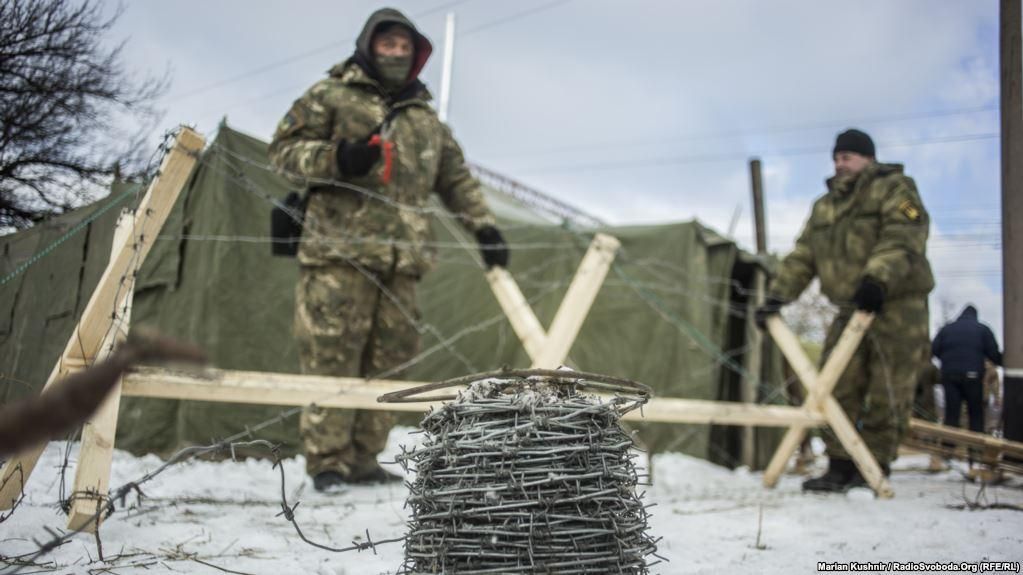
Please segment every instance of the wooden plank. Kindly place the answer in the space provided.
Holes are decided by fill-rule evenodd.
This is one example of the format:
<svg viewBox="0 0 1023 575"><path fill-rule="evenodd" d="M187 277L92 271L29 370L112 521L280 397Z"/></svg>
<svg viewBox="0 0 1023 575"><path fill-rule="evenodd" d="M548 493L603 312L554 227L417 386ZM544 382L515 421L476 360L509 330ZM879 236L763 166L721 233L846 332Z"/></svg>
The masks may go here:
<svg viewBox="0 0 1023 575"><path fill-rule="evenodd" d="M620 242L614 237L604 234L596 234L577 271L553 320L540 356L534 358L533 368L557 368L564 362L600 289L620 246Z"/></svg>
<svg viewBox="0 0 1023 575"><path fill-rule="evenodd" d="M933 438L937 440L947 439L958 443L981 448L991 448L1006 454L1023 458L1023 443L995 437L981 433L943 425L916 418L912 418L909 425L910 433L918 438Z"/></svg>
<svg viewBox="0 0 1023 575"><path fill-rule="evenodd" d="M73 334L69 340L58 364L52 372L43 390L69 373L71 369L83 363L91 364L102 344L110 323L111 314L118 304L116 300L122 291L121 286L132 269L144 260L193 168L204 143L203 137L188 128L182 128L177 137L175 145L162 161L159 174L150 186L137 209L139 216L135 236L139 240L123 249L109 262L90 299ZM11 457L0 471L0 510L10 508L17 499L46 445L39 445Z"/></svg>
<svg viewBox="0 0 1023 575"><path fill-rule="evenodd" d="M783 427L796 425L819 426L823 424L825 419L822 413L789 406L780 406L674 398L654 397L642 408L642 416L638 410L626 414L624 420L635 420L670 423L732 425L747 426Z"/></svg>
<svg viewBox="0 0 1023 575"><path fill-rule="evenodd" d="M346 377L335 377L210 369L198 373L154 368L144 368L124 376L122 394L126 396L286 406L302 406L314 403L320 407L421 412L427 410L431 405L422 403L404 403L380 404L376 398L383 394L412 388L424 383L389 380L370 380Z"/></svg>
<svg viewBox="0 0 1023 575"><path fill-rule="evenodd" d="M423 382L397 381L208 369L199 373L145 367L124 377L122 394L127 396L287 406L299 406L315 403L322 407L421 412L439 405L420 403L378 403L376 398L383 394L420 386ZM787 426L796 424L819 425L825 420L822 414L787 406L752 405L739 403L669 398L653 398L643 408L626 414L625 419L676 423Z"/></svg>
<svg viewBox="0 0 1023 575"><path fill-rule="evenodd" d="M547 334L516 283L507 270L500 267L494 267L487 272L486 276L492 290L502 309L507 316L528 355L532 359L538 358L547 339Z"/></svg>
<svg viewBox="0 0 1023 575"><path fill-rule="evenodd" d="M840 338L829 355L817 379L816 401L820 402L821 398L829 396L854 355L873 320L874 315L857 310L852 316L844 329ZM809 389L810 395L814 394L815 390Z"/></svg>
<svg viewBox="0 0 1023 575"><path fill-rule="evenodd" d="M93 416L83 427L80 450L72 494L68 522L68 529L80 529L87 532L95 532L102 520L101 506L105 501L109 486L109 480L120 400L120 383L114 387ZM96 357L96 361L104 359L113 352L113 348L127 337L134 291L134 276L124 286L115 313L116 318L110 328ZM138 240L132 236L136 221L134 214L128 210L123 210L117 222L113 240L112 258L129 243Z"/></svg>
<svg viewBox="0 0 1023 575"><path fill-rule="evenodd" d="M775 343L792 368L798 379L806 386L815 386L818 375L816 368L807 356L798 339L787 326L782 318L776 314L767 319L766 326Z"/></svg>
<svg viewBox="0 0 1023 575"><path fill-rule="evenodd" d="M829 396L825 400L823 409L828 425L835 434L854 462L868 484L880 498L892 498L895 494L877 462L843 409L833 397Z"/></svg>
<svg viewBox="0 0 1023 575"><path fill-rule="evenodd" d="M817 370L810 361L797 338L786 325L780 315L775 314L766 320L766 327L777 345L799 379L806 388L816 387L816 383L818 376ZM802 426L792 426L783 437L764 472L763 483L766 487L775 487L793 453L800 447L807 431ZM809 394L803 406L811 406L816 404L810 401L813 395Z"/></svg>
<svg viewBox="0 0 1023 575"><path fill-rule="evenodd" d="M182 128L175 145L163 160L157 177L150 186L137 209L138 217L134 231L131 249L122 249L108 265L85 309L75 334L69 342L65 356L90 359L95 357L110 322L110 313L117 303L115 299L119 294L128 274L144 261L196 162L205 140L191 129Z"/></svg>
<svg viewBox="0 0 1023 575"><path fill-rule="evenodd" d="M805 427L793 424L786 432L774 453L764 473L762 481L764 486L771 488L775 487L780 477L786 468L788 463L792 456L800 447L805 436Z"/></svg>

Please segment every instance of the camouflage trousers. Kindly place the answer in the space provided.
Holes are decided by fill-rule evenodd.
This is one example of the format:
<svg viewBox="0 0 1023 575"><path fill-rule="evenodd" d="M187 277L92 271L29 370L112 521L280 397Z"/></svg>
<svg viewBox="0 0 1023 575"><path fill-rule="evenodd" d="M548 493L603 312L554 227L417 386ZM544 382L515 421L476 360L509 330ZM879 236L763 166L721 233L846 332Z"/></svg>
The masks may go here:
<svg viewBox="0 0 1023 575"><path fill-rule="evenodd" d="M418 316L415 300L416 277L392 273L369 276L346 264L324 266L302 266L296 293L294 330L298 345L302 373L312 375L369 377L404 363L418 353L419 336L414 323ZM376 457L385 447L393 419L390 413L382 411L325 409L313 406L303 410L300 421L300 433L310 476L326 471L335 471L346 477L356 476L376 466ZM400 374L388 374L393 379Z"/></svg>
<svg viewBox="0 0 1023 575"><path fill-rule="evenodd" d="M833 395L858 430L863 440L879 464L888 464L896 458L898 447L908 427L920 366L930 353L928 305L925 296L886 302L883 311L874 321L835 387ZM850 313L840 313L829 329L822 358L822 364L836 344L850 317ZM823 434L829 457L835 459L852 459L832 431L828 428Z"/></svg>

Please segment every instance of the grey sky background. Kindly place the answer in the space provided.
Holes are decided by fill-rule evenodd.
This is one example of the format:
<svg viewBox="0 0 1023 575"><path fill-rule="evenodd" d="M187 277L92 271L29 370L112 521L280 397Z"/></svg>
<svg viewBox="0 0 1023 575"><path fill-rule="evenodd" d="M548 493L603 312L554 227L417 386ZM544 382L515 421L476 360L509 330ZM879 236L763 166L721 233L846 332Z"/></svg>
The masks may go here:
<svg viewBox="0 0 1023 575"><path fill-rule="evenodd" d="M330 1L180 0L173 2L130 2L114 33L128 40L126 60L138 72L172 69L173 85L162 102L167 111L162 128L186 122L210 134L225 115L230 126L267 140L292 101L352 51L355 36L372 10L389 4L408 13L434 42L435 52L422 77L438 98L445 13L456 12L458 30L449 121L469 158L617 224L698 220L726 233L737 209L742 210L733 237L746 248L753 244L747 159L758 155L764 163L770 249L787 253L831 169L830 152L836 133L852 125L868 131L877 142L879 160L905 163L933 217L929 253L939 281L932 300L932 324L940 324L943 307L959 308L972 301L1000 337L1002 331L998 114L997 0L634 0L524 0L516 3L487 0Z"/></svg>

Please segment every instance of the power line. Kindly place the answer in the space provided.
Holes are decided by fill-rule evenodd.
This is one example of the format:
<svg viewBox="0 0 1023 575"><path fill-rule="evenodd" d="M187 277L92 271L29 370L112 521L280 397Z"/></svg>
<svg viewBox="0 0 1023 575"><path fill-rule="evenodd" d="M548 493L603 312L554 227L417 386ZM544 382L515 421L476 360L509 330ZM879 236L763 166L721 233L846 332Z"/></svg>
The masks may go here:
<svg viewBox="0 0 1023 575"><path fill-rule="evenodd" d="M536 7L515 13L505 17L470 28L461 33L460 36L465 37L479 32L483 30L498 26L544 11L566 4L573 0L557 0L552 2Z"/></svg>
<svg viewBox="0 0 1023 575"><path fill-rule="evenodd" d="M725 153L667 157L615 162L581 163L565 165L555 165L514 170L518 173L568 173L591 170L597 171L678 165L685 164L712 163L748 159L753 153L736 151ZM894 148L936 144L966 142L995 139L999 137L1000 133L983 133L934 138L928 138L899 142L879 143L878 147ZM817 154L830 154L831 148L815 147L792 148L758 154L764 157L782 157Z"/></svg>
<svg viewBox="0 0 1023 575"><path fill-rule="evenodd" d="M887 123L997 111L998 105L987 105L975 107L924 112L857 118L841 121L824 121L787 125L778 125L759 128L716 132L695 133L669 137L633 139L589 144L580 144L551 148L537 149L496 156L498 158L512 158L575 151L596 150L628 146L661 144L670 143L768 135L855 125Z"/></svg>
<svg viewBox="0 0 1023 575"><path fill-rule="evenodd" d="M245 79L293 62L315 55L337 46L354 40L353 37L343 41L330 43L290 57L254 69L234 77L217 82L173 97L176 99L187 98L224 85ZM557 0L557 1L491 21L469 29L458 35L463 37L486 29L494 27L566 4L573 0ZM232 106L231 109L246 107L284 93L298 90L307 85L308 81L284 88L280 88ZM413 16L415 18L421 18L474 0L454 0Z"/></svg>
<svg viewBox="0 0 1023 575"><path fill-rule="evenodd" d="M329 42L297 54L256 67L234 76L170 96L172 100L186 99L219 88L223 86L256 76L291 63L334 49L354 41L356 37L352 36L342 40ZM474 0L454 0L413 15L413 18L422 18L433 14Z"/></svg>

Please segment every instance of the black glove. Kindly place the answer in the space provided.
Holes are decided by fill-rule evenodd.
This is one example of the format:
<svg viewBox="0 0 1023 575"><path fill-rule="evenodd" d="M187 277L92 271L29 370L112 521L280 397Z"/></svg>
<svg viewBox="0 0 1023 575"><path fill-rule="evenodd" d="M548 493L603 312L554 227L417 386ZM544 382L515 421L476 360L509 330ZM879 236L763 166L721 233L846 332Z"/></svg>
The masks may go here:
<svg viewBox="0 0 1023 575"><path fill-rule="evenodd" d="M381 149L379 145L369 143L369 138L362 141L350 141L343 139L338 142L336 152L336 161L339 171L346 176L362 176L368 174L381 155Z"/></svg>
<svg viewBox="0 0 1023 575"><path fill-rule="evenodd" d="M480 245L483 260L488 269L497 266L506 268L508 264L510 255L508 247L503 237L495 227L491 226L486 226L476 231L476 237Z"/></svg>
<svg viewBox="0 0 1023 575"><path fill-rule="evenodd" d="M765 329L767 319L773 315L780 314L781 308L787 303L775 296L768 296L764 304L755 310L755 314L754 318L756 326L761 330Z"/></svg>
<svg viewBox="0 0 1023 575"><path fill-rule="evenodd" d="M869 277L864 277L854 295L853 300L858 310L874 313L879 313L882 309L885 295L883 286Z"/></svg>

